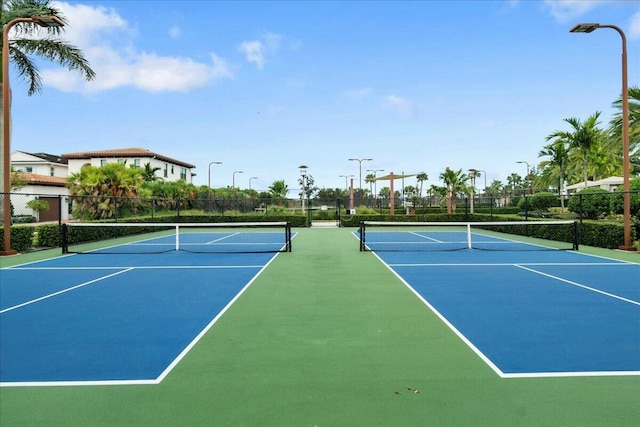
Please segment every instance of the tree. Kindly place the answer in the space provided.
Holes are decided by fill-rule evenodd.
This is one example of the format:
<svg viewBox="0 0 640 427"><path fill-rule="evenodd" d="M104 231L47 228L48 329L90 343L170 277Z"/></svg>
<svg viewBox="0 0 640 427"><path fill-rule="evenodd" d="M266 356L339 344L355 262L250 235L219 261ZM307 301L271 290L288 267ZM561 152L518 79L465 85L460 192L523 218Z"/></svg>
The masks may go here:
<svg viewBox="0 0 640 427"><path fill-rule="evenodd" d="M598 111L588 117L583 123L580 119L574 118L566 118L563 120L573 128L569 131L556 131L549 135L546 139L560 141L568 145L570 152L570 160L574 160L582 163L583 176L585 187L587 187L588 175L588 170L590 154L594 149L597 144L601 144L603 139L603 134L602 130L598 128L600 112Z"/></svg>
<svg viewBox="0 0 640 427"><path fill-rule="evenodd" d="M552 143L548 144L539 152L538 157L549 157L549 159L541 161L539 166L542 168L542 172L536 182L536 186L541 187L549 187L554 186L557 190L558 195L562 196L562 192L564 184L566 167L569 160L567 146L564 141L556 139ZM561 205L564 209L564 200L561 196Z"/></svg>
<svg viewBox="0 0 640 427"><path fill-rule="evenodd" d="M428 176L426 172L421 172L417 174L416 178L419 185L419 193L417 197L422 198L423 185L424 181L428 181Z"/></svg>
<svg viewBox="0 0 640 427"><path fill-rule="evenodd" d="M53 27L43 28L34 22L18 22L14 26L17 36L11 38L8 48L10 60L17 70L18 76L28 83L28 96L41 92L42 86L42 81L36 65L30 56L32 55L56 62L70 70L79 71L86 80L93 80L95 74L80 50L57 37L63 30L59 27ZM53 16L59 18L62 22L66 22L65 17L60 13L59 9L53 6L49 0L11 0L0 2L0 21L2 25L2 30L15 19L22 18L31 18L35 16ZM4 103L0 103L0 128L10 125L4 122ZM43 38L34 38L33 36L39 28L48 35ZM3 130L0 134L1 147L5 145ZM0 192L9 191L8 189L4 189L3 180L0 180ZM0 85L0 98L4 98L2 85ZM0 70L0 82L9 76L3 76ZM6 46L2 46L3 51Z"/></svg>
<svg viewBox="0 0 640 427"><path fill-rule="evenodd" d="M628 89L629 121L629 137L631 173L635 175L640 175L640 86L633 86ZM615 151L622 158L622 100L620 96L612 105L620 111L615 114L610 123L612 140L616 143Z"/></svg>
<svg viewBox="0 0 640 427"><path fill-rule="evenodd" d="M121 163L109 163L102 167L88 166L83 167L80 172L72 174L67 178L70 194L77 203L74 209L74 216L85 218L110 218L117 214L118 210L130 202L126 199L139 198L140 189L144 181L141 170L137 168L127 168Z"/></svg>
<svg viewBox="0 0 640 427"><path fill-rule="evenodd" d="M151 162L144 163L144 167L142 171L144 180L146 182L151 182L156 181L161 179L156 174L157 170L158 171L162 169L159 167L152 167L150 163Z"/></svg>
<svg viewBox="0 0 640 427"><path fill-rule="evenodd" d="M42 81L36 65L29 55L39 56L50 61L57 62L61 65L71 70L80 72L86 80L91 80L95 77L95 73L91 68L82 51L66 42L58 37L64 28L59 27L51 27L43 28L34 22L23 22L15 24L18 35L10 40L9 47L10 60L17 69L19 77L23 78L28 84L28 96L41 92L42 86ZM66 19L56 7L48 0L11 0L2 2L2 11L1 20L3 28L13 20L19 18L30 18L36 16L53 16L58 18L66 24ZM38 29L47 32L47 37L37 39L32 37Z"/></svg>
<svg viewBox="0 0 640 427"><path fill-rule="evenodd" d="M459 196L468 192L468 186L467 184L468 176L462 172L462 169L455 171L447 167L445 171L440 174L440 179L445 183L447 190L447 213L451 214L455 212L456 204L456 200Z"/></svg>
<svg viewBox="0 0 640 427"><path fill-rule="evenodd" d="M268 189L274 199L286 199L288 191L288 186L286 185L284 180L278 180L273 182L271 186L268 187Z"/></svg>

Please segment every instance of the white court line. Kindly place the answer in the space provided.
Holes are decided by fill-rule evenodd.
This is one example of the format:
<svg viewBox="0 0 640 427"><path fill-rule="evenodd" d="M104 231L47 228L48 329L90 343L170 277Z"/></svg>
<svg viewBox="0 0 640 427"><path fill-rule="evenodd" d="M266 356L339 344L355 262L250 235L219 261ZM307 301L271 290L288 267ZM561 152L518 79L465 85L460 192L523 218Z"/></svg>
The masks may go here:
<svg viewBox="0 0 640 427"><path fill-rule="evenodd" d="M12 270L20 270L18 271L27 270L103 270L126 269L133 269L131 268L140 269L230 269L253 268L263 268L262 264L258 265L223 265L217 266L213 265L197 266L183 265L185 266L169 266L165 265L159 266L90 266L86 267L78 266L56 267L28 267L12 268Z"/></svg>
<svg viewBox="0 0 640 427"><path fill-rule="evenodd" d="M536 266L614 266L618 267L623 266L632 266L638 264L626 263L622 262L618 263L614 262L604 262L600 263L588 262L584 263L568 262L539 262L541 263L534 262L529 263L452 263L409 263L405 264L401 263L388 264L393 267L419 267L442 266L462 267L473 266L487 266L491 267L498 266L515 266L519 265Z"/></svg>
<svg viewBox="0 0 640 427"><path fill-rule="evenodd" d="M105 380L83 381L45 381L23 382L0 382L0 387L39 387L62 386L99 386L122 385L155 385L161 383L178 364L199 341L214 325L222 316L263 272L280 253L275 253L273 257L265 264L261 266L255 266L261 268L255 275L204 328L183 350L164 370L157 378L153 379L127 380ZM185 266L180 268L195 268L197 267ZM145 268L143 267L134 267L137 268ZM165 267L168 268L176 268L174 267Z"/></svg>
<svg viewBox="0 0 640 427"><path fill-rule="evenodd" d="M49 294L17 305L0 310L0 314L20 308L43 300L48 299L61 294L77 289L117 275L133 270L133 268L129 268L124 270L113 273L84 283Z"/></svg>
<svg viewBox="0 0 640 427"><path fill-rule="evenodd" d="M427 236L422 235L417 232L410 232L410 234L413 234L426 239L430 240L434 242L440 243L444 243L443 241Z"/></svg>
<svg viewBox="0 0 640 427"><path fill-rule="evenodd" d="M640 306L640 302L626 298L607 292L594 288L572 281L553 275L529 268L522 265L514 264L515 267L537 274L547 277L578 287L594 292L613 298L636 305Z"/></svg>
<svg viewBox="0 0 640 427"><path fill-rule="evenodd" d="M235 233L210 241L204 244L212 244L228 238L233 237L240 234L241 233Z"/></svg>

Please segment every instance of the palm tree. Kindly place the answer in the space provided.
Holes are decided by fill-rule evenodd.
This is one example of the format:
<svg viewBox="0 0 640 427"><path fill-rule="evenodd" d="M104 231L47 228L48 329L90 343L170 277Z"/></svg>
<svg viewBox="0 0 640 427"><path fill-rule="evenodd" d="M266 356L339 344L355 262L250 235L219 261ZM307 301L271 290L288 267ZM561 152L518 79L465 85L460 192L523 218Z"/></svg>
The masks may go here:
<svg viewBox="0 0 640 427"><path fill-rule="evenodd" d="M150 163L151 162L148 162L144 164L144 168L142 172L144 179L145 182L151 182L156 181L161 179L154 173L162 169L159 167L152 167Z"/></svg>
<svg viewBox="0 0 640 427"><path fill-rule="evenodd" d="M12 38L9 43L8 50L10 60L15 66L20 77L28 82L28 95L30 96L41 91L42 87L42 81L36 65L30 55L37 56L52 61L57 62L71 70L79 71L88 80L94 79L95 74L80 50L57 37L63 29L59 27L51 27L43 28L34 22L19 22L14 25L17 36ZM0 2L0 21L4 33L5 28L15 19L22 18L31 18L37 16L53 16L59 18L63 23L67 21L57 8L53 6L49 0L11 0ZM10 125L4 122L4 103L0 103L0 126ZM34 38L37 28L48 33L46 38ZM4 132L0 132L0 140L4 146ZM4 98L2 85L0 85L0 98ZM9 76L3 76L0 71L0 82ZM2 46L3 51L6 46Z"/></svg>
<svg viewBox="0 0 640 427"><path fill-rule="evenodd" d="M468 186L467 184L468 176L462 172L462 169L454 171L447 167L445 171L440 174L440 179L445 183L447 190L447 213L452 214L455 210L456 205L454 200L461 194L468 192Z"/></svg>
<svg viewBox="0 0 640 427"><path fill-rule="evenodd" d="M640 174L640 86L633 86L628 89L629 123L629 140L631 172L634 176ZM619 110L610 122L611 130L611 136L616 145L615 152L621 155L622 151L621 135L622 131L622 102L621 97L612 104Z"/></svg>
<svg viewBox="0 0 640 427"><path fill-rule="evenodd" d="M572 127L572 131L557 131L547 136L546 140L557 140L567 144L575 159L581 161L585 188L587 187L588 175L589 154L595 145L602 143L603 136L603 132L598 128L600 112L598 111L590 116L583 122L579 119L575 118L566 118L563 120Z"/></svg>
<svg viewBox="0 0 640 427"><path fill-rule="evenodd" d="M549 159L541 161L539 166L542 168L542 173L536 184L539 187L549 187L554 184L557 184L558 193L561 198L561 205L564 209L564 200L562 196L563 185L565 180L565 173L567 165L569 159L567 145L561 140L557 140L547 145L539 152L538 157L549 157Z"/></svg>
<svg viewBox="0 0 640 427"><path fill-rule="evenodd" d="M67 43L58 37L62 30L60 27L51 27L43 28L34 22L23 22L15 24L18 36L11 39L9 45L9 52L10 60L15 66L20 77L27 81L29 86L28 91L29 96L40 92L42 88L42 81L36 65L28 55L35 55L51 61L57 62L61 65L71 70L78 71L88 80L93 80L95 74L80 49ZM3 28L13 20L17 18L29 18L37 16L53 16L58 18L66 24L66 19L57 8L53 6L49 0L11 0L2 2L0 22ZM32 37L37 29L47 32L47 37L36 39Z"/></svg>
<svg viewBox="0 0 640 427"><path fill-rule="evenodd" d="M421 198L422 198L423 183L428 180L428 176L426 172L421 172L417 174L416 178L419 184L419 192L418 197Z"/></svg>

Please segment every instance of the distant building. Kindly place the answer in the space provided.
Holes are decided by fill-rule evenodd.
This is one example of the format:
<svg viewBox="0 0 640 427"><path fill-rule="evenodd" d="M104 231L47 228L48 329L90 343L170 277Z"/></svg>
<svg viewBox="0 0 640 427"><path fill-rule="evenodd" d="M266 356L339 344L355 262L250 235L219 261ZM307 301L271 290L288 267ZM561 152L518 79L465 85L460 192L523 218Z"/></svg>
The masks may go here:
<svg viewBox="0 0 640 427"><path fill-rule="evenodd" d="M58 155L54 155L45 153L29 153L21 151L14 151L11 155L11 165L15 171L53 177L61 177L66 178L68 174L67 160Z"/></svg>
<svg viewBox="0 0 640 427"><path fill-rule="evenodd" d="M11 167L15 170L21 172L21 179L27 183L12 192L11 199L14 217L24 217L33 216L38 221L55 221L59 219L66 220L70 218L68 201L69 191L66 185L66 180L69 175L80 172L81 168L87 165L99 167L109 163L121 163L143 168L148 162L152 168L159 168L155 175L160 179L171 182L183 179L188 183L192 183L195 166L191 164L140 148L126 148L120 149L80 152L57 155L42 153L29 153L21 151L14 151L11 155ZM47 202L49 209L37 213L26 204L35 199Z"/></svg>
<svg viewBox="0 0 640 427"><path fill-rule="evenodd" d="M68 162L68 175L78 173L82 167L89 165L97 167L103 166L108 163L113 163L115 162L138 167L144 167L148 162L152 168L160 168L156 173L157 177L165 181L172 182L182 179L188 183L192 183L192 179L195 174L193 171L195 165L178 160L140 148L123 148L125 149L103 150L62 154L62 158Z"/></svg>
<svg viewBox="0 0 640 427"><path fill-rule="evenodd" d="M615 191L617 187L622 186L624 181L623 177L618 177L614 176L595 181L587 181L587 188L599 188L604 189L607 191ZM585 184L583 180L582 182L567 186L566 190L568 194L573 194L585 188Z"/></svg>

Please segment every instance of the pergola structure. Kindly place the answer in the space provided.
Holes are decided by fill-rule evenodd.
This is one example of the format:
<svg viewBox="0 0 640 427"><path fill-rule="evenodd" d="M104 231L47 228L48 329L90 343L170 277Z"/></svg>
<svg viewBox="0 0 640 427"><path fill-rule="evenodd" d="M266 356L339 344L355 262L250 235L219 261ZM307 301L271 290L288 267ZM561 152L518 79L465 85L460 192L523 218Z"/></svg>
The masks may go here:
<svg viewBox="0 0 640 427"><path fill-rule="evenodd" d="M375 178L374 181L389 181L390 193L390 215L394 216L395 212L395 206L394 185L394 181L397 179L402 179L417 176L417 174L399 174L397 175L391 172L387 175Z"/></svg>

